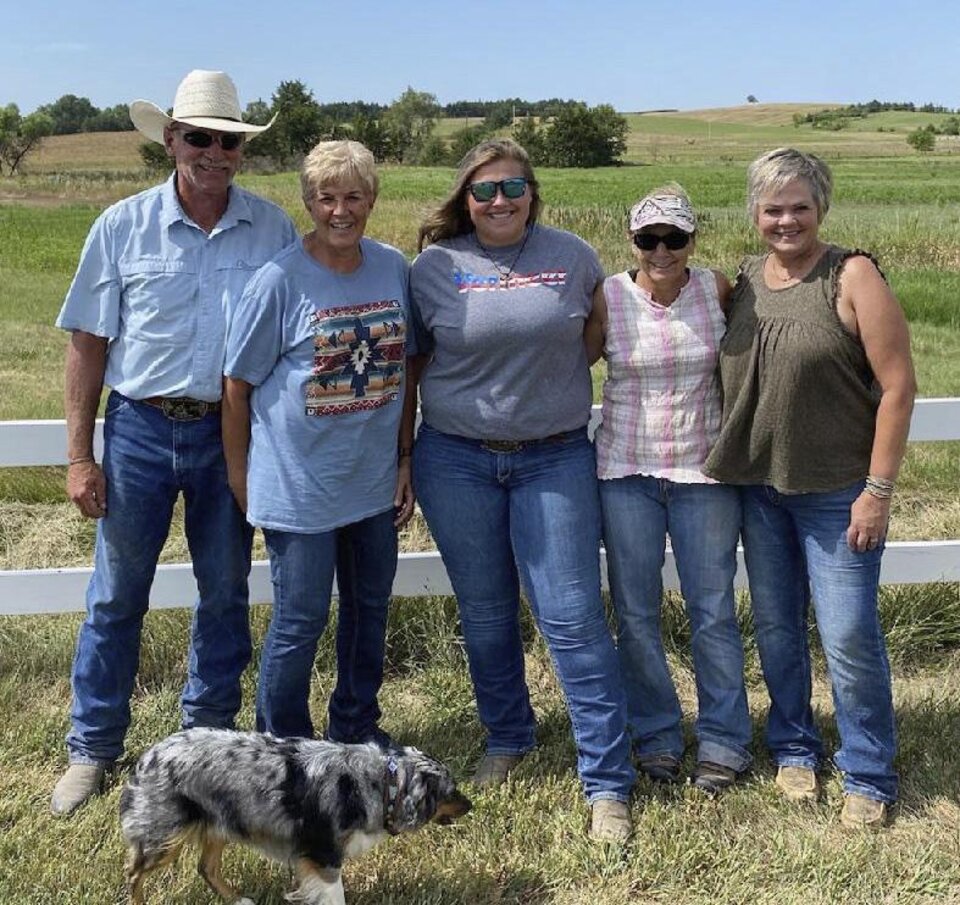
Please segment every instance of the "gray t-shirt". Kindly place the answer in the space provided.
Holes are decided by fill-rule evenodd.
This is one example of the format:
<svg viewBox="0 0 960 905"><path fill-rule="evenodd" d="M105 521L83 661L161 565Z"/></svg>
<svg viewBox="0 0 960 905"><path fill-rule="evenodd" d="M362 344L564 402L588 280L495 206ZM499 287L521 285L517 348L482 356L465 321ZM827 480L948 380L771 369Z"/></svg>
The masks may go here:
<svg viewBox="0 0 960 905"><path fill-rule="evenodd" d="M429 356L420 382L422 418L435 429L455 435L487 440L521 440L538 439L585 426L589 418L593 392L583 339L584 324L592 308L592 294L605 275L596 253L587 243L570 233L536 224L523 241L511 246L482 249L472 233L431 245L418 256L411 269L411 297L418 349Z"/></svg>

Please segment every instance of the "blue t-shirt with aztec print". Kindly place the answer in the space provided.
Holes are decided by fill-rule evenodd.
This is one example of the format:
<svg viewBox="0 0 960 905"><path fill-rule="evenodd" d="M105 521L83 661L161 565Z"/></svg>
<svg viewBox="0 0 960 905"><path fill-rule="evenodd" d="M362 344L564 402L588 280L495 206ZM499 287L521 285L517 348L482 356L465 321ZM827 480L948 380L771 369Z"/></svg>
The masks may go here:
<svg viewBox="0 0 960 905"><path fill-rule="evenodd" d="M301 239L286 248L249 281L233 319L227 339L225 375L251 383L251 438L247 477L248 521L255 526L298 533L320 533L382 513L392 507L397 479L397 442L404 388L405 357L414 353L413 331L408 331L408 265L401 252L367 238L361 240L362 265L346 275L329 270L305 251Z"/></svg>

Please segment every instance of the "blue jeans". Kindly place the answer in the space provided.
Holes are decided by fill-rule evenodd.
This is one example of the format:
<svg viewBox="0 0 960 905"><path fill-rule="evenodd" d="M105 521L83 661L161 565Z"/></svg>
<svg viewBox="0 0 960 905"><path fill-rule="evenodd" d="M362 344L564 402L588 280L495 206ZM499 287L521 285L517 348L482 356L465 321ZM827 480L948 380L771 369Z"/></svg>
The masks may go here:
<svg viewBox="0 0 960 905"><path fill-rule="evenodd" d="M521 754L535 747L535 721L524 674L524 657L519 620L521 581L535 619L547 643L566 698L578 754L578 770L589 801L605 798L627 801L634 778L625 723L625 703L615 653L600 594L600 518L594 452L584 429L513 452L491 452L474 440L444 434L422 424L414 451L414 475L418 498L456 593L480 719L488 734L488 754Z"/></svg>
<svg viewBox="0 0 960 905"><path fill-rule="evenodd" d="M835 492L782 495L767 485L742 488L744 546L760 658L771 702L767 728L767 741L776 765L816 767L824 751L811 708L811 669L808 642L808 610L811 597L829 673L841 746L833 758L838 769L844 773L844 791L891 803L897 799L897 776L892 765L897 747L889 665L878 617L877 598L882 548L860 553L849 549L845 534L850 518L850 507L864 487L862 482Z"/></svg>
<svg viewBox="0 0 960 905"><path fill-rule="evenodd" d="M261 657L256 720L257 729L282 737L312 737L314 732L308 705L311 676L319 640L327 625L335 569L339 588L337 635L337 683L329 703L328 737L334 741L351 742L367 739L381 717L377 697L382 682L388 607L397 565L397 532L394 526L394 510L385 512L327 532L302 534L264 529L264 534L269 555L274 596L273 610Z"/></svg>
<svg viewBox="0 0 960 905"><path fill-rule="evenodd" d="M612 595L618 618L618 648L627 701L629 727L640 762L665 753L679 759L684 751L680 705L667 663L661 636L662 573L666 536L669 532L691 628L693 658L699 708L695 728L698 741L697 761L721 764L740 773L752 762L748 746L752 731L745 690L743 649L735 609L733 583L736 570L736 547L740 530L740 503L737 488L719 484L686 484L640 475L600 481L604 539Z"/></svg>
<svg viewBox="0 0 960 905"><path fill-rule="evenodd" d="M74 696L67 745L72 763L109 763L119 758L130 719L130 702L139 660L141 629L159 556L169 532L175 501L182 491L185 504L185 530L199 592L192 623L187 682L182 694L183 726L231 727L241 704L240 677L251 657L247 579L250 567L252 534L228 487L222 449L219 412L194 421L171 421L160 410L112 392L107 403L104 430L105 447L103 465L107 489L107 515L97 522L94 571L86 593L87 616L78 635L72 678Z"/></svg>

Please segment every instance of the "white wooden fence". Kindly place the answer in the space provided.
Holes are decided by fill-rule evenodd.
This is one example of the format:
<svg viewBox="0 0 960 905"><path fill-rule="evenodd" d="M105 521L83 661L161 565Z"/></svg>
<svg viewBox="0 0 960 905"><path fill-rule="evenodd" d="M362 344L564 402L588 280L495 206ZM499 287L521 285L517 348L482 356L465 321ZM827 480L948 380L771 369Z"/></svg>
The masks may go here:
<svg viewBox="0 0 960 905"><path fill-rule="evenodd" d="M12 615L83 611L86 586L92 570L88 568L46 569L0 571L0 615ZM960 539L944 541L908 541L887 543L880 580L886 584L916 584L940 581L960 581ZM0 422L0 467L65 465L65 422L57 420ZM394 586L394 596L451 595L452 591L438 552L401 554ZM960 440L960 398L917 400L910 431L910 441L937 441ZM197 592L190 563L160 565L151 593L152 607L190 606ZM251 572L250 587L252 602L270 602L271 594L268 562L255 561ZM679 584L672 554L668 551L663 580L666 587L677 588ZM746 581L741 554L737 578L738 586L745 587ZM98 423L95 451L100 455L102 439ZM599 407L594 407L592 425L599 422Z"/></svg>

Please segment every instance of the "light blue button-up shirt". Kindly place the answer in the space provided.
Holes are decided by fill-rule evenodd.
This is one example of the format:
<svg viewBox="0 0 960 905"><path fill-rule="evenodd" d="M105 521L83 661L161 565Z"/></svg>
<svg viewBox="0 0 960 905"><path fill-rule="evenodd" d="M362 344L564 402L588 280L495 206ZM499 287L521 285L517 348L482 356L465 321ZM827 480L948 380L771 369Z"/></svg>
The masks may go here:
<svg viewBox="0 0 960 905"><path fill-rule="evenodd" d="M298 236L292 221L280 207L232 185L227 210L209 235L182 211L172 175L165 183L121 201L105 210L92 226L81 255L79 266L56 323L60 328L86 332L109 339L104 383L126 396L137 399L155 396L185 396L207 401L220 400L226 329L232 312L250 276Z"/></svg>

